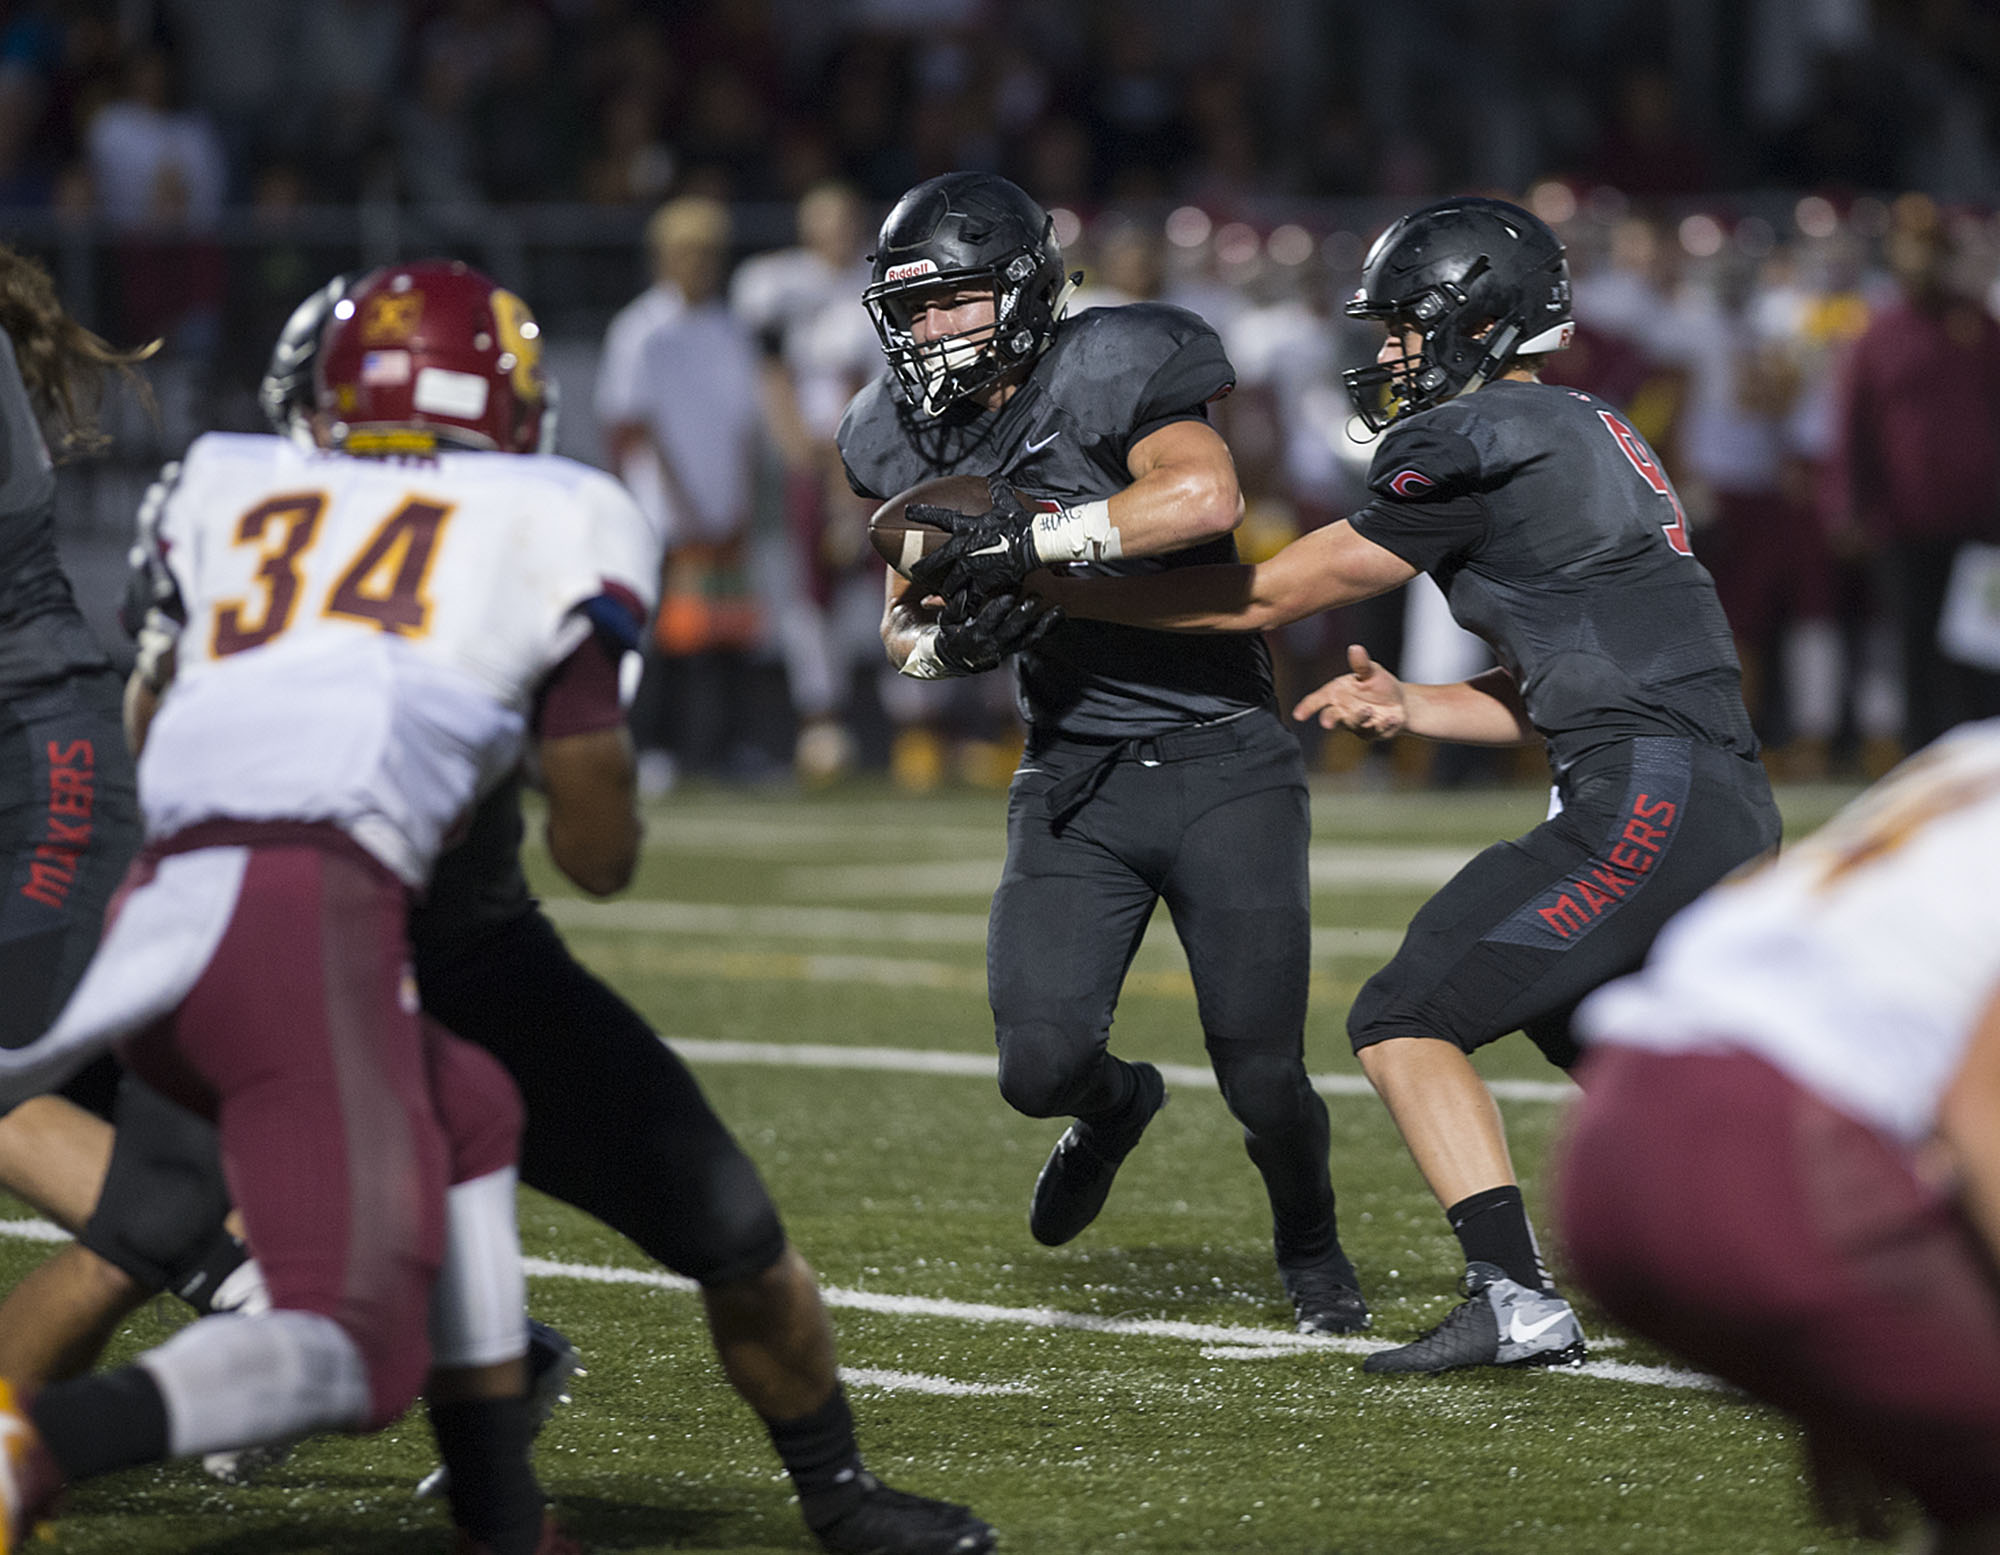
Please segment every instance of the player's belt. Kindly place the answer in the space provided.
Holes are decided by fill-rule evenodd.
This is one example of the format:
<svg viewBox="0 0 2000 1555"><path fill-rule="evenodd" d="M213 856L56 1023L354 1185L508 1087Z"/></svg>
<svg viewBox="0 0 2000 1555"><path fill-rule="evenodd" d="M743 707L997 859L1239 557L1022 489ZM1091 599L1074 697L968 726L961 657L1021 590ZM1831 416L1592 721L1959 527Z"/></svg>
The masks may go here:
<svg viewBox="0 0 2000 1555"><path fill-rule="evenodd" d="M1237 723L1259 709L1247 708L1219 719L1159 733L1113 739L1063 735L1059 742L1089 747L1102 752L1087 765L1052 785L1045 798L1052 825L1058 829L1097 792L1119 760L1135 760L1147 766L1233 751L1241 745L1244 733Z"/></svg>

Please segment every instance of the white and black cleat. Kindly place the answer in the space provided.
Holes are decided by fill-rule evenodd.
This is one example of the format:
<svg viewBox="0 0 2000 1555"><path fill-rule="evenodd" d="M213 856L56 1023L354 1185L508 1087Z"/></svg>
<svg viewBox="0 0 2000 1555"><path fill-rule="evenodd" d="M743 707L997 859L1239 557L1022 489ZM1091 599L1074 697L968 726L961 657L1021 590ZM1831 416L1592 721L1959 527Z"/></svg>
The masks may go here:
<svg viewBox="0 0 2000 1555"><path fill-rule="evenodd" d="M1462 1285L1466 1299L1433 1328L1410 1344L1373 1353L1364 1360L1363 1371L1376 1374L1431 1374L1477 1366L1516 1367L1581 1365L1586 1354L1584 1337L1571 1305L1556 1292L1533 1290L1510 1279L1495 1265L1476 1261L1468 1266Z"/></svg>

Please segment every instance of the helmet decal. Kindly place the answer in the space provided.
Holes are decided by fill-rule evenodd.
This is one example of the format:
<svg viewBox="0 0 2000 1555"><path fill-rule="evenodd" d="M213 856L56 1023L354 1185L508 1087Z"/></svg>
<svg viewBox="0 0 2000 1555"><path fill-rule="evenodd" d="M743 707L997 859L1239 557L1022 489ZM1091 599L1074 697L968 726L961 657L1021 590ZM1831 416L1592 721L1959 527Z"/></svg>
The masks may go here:
<svg viewBox="0 0 2000 1555"><path fill-rule="evenodd" d="M496 288L490 299L502 351L500 366L509 368L514 391L526 398L539 392L541 377L541 347L539 327L524 301L511 291ZM514 360L510 365L506 359L510 354Z"/></svg>
<svg viewBox="0 0 2000 1555"><path fill-rule="evenodd" d="M410 382L412 374L411 358L408 350L377 350L364 353L361 368L361 383L370 386L394 386Z"/></svg>
<svg viewBox="0 0 2000 1555"><path fill-rule="evenodd" d="M368 299L361 312L360 337L364 345L399 344L409 339L421 322L424 300L422 294L378 293Z"/></svg>

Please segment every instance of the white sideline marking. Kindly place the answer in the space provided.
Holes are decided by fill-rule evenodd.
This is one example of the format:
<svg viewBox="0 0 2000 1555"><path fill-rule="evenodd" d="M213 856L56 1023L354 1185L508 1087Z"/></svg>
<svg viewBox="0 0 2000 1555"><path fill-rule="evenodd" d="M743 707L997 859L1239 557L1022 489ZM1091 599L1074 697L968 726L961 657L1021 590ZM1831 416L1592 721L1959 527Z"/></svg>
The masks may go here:
<svg viewBox="0 0 2000 1555"><path fill-rule="evenodd" d="M763 1043L729 1040L673 1037L664 1040L685 1058L712 1063L950 1075L993 1080L998 1060L990 1055L862 1046ZM1562 1103L1578 1094L1571 1082L1495 1079L1487 1084L1494 1096L1507 1100ZM1214 1091L1218 1088L1212 1070L1203 1065L1159 1064L1161 1075L1173 1086ZM1314 1089L1323 1095L1347 1097L1374 1094L1363 1076L1348 1074L1322 1074L1309 1076Z"/></svg>
<svg viewBox="0 0 2000 1555"><path fill-rule="evenodd" d="M826 1306L892 1316L927 1318L1189 1342L1204 1346L1202 1354L1238 1359L1267 1355L1324 1352L1363 1354L1391 1347L1394 1341L1334 1336L1307 1337L1284 1331L1178 1320L1105 1317L1050 1308L1024 1308L822 1286L820 1293ZM530 1277L568 1279L600 1284L641 1286L677 1293L694 1293L695 1282L666 1271L524 1257L523 1268ZM842 1367L842 1375L878 1388L965 1395L1032 1392L1026 1384L963 1383L924 1374ZM1551 1372L1668 1387L1725 1388L1717 1379L1674 1368L1596 1361ZM0 1219L0 1236L43 1242L68 1241L69 1234L43 1219Z"/></svg>

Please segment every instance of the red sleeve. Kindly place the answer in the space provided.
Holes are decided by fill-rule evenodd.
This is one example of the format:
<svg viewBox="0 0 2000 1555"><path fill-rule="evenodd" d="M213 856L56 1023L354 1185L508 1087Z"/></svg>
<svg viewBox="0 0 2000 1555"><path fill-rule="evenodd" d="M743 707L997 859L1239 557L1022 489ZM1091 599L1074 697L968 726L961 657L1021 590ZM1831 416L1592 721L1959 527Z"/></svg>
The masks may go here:
<svg viewBox="0 0 2000 1555"><path fill-rule="evenodd" d="M623 724L624 715L619 696L619 648L595 631L550 673L539 695L531 723L536 736L545 739L600 732Z"/></svg>

